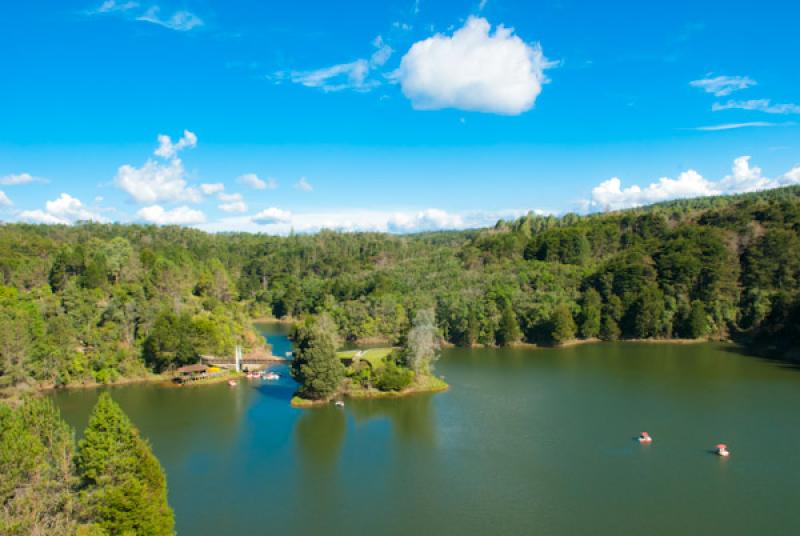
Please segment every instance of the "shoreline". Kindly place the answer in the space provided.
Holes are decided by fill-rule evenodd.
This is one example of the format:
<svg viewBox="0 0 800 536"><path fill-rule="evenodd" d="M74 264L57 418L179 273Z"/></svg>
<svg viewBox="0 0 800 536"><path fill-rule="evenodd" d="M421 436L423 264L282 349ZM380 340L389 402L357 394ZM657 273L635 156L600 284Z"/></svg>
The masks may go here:
<svg viewBox="0 0 800 536"><path fill-rule="evenodd" d="M378 399L391 398L402 398L419 394L436 393L448 391L450 387L443 379L435 376L430 376L425 379L425 383L407 388L399 391L381 391L375 388L365 389L357 389L353 390L348 387L344 390L326 399L316 400L304 399L297 395L293 396L290 402L291 407L302 409L306 409L330 405L336 398L346 398L356 400Z"/></svg>

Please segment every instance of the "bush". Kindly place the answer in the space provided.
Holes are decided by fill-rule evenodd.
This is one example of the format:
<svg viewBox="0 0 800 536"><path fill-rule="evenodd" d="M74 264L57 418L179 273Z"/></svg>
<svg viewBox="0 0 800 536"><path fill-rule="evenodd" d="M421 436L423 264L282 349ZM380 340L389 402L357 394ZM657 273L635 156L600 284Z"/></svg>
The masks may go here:
<svg viewBox="0 0 800 536"><path fill-rule="evenodd" d="M397 365L394 361L388 361L382 370L379 371L376 384L378 388L383 391L399 391L409 386L413 380L414 374L411 370Z"/></svg>

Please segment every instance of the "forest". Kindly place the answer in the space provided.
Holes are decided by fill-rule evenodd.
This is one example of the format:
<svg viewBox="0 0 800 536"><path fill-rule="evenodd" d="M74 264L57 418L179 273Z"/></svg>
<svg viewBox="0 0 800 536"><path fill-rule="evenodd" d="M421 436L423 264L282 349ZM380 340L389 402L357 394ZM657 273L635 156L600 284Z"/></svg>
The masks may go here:
<svg viewBox="0 0 800 536"><path fill-rule="evenodd" d="M800 186L741 195L676 201L635 209L587 215L539 216L532 214L485 229L400 235L325 231L306 235L209 234L189 228L87 223L67 225L0 224L0 390L5 393L41 385L64 385L89 382L108 383L162 371L197 360L200 354L229 354L237 343L249 348L259 344L251 319L267 317L296 319L324 314L332 319L341 340L403 342L418 311L433 310L440 337L454 345L558 345L577 339L733 339L786 359L797 359L800 341Z"/></svg>

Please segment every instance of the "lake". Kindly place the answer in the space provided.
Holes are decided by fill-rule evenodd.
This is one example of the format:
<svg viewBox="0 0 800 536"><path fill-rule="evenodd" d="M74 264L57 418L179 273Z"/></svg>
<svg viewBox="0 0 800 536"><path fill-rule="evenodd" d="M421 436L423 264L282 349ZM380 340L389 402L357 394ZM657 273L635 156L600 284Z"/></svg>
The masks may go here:
<svg viewBox="0 0 800 536"><path fill-rule="evenodd" d="M288 404L295 387L284 366L275 368L283 377L277 382L243 381L234 389L227 385L171 387L143 384L112 388L111 393L150 441L166 472L179 535L300 534L632 534L800 534L800 425L800 370L742 354L733 346L721 344L673 345L669 344L603 343L560 349L447 349L436 367L452 387L449 392L389 400L347 401L346 408L293 409ZM72 390L52 394L67 421L81 432L99 391ZM292 349L282 325L262 326L277 355ZM720 441L728 444L732 454L728 460L709 453ZM646 429L655 441L643 447L632 439Z"/></svg>

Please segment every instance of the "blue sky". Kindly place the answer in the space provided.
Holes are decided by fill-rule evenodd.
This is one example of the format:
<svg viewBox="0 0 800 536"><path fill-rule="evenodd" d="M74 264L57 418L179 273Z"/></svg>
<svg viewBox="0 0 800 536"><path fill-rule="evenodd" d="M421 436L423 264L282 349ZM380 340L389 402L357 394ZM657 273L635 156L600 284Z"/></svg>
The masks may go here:
<svg viewBox="0 0 800 536"><path fill-rule="evenodd" d="M0 32L0 220L64 223L85 220L190 224L204 229L281 233L326 227L397 232L484 225L531 210L551 212L607 210L678 197L747 191L800 182L800 45L794 37L800 6L789 2L648 2L500 1L298 2L294 3L144 0L37 1L5 3Z"/></svg>

